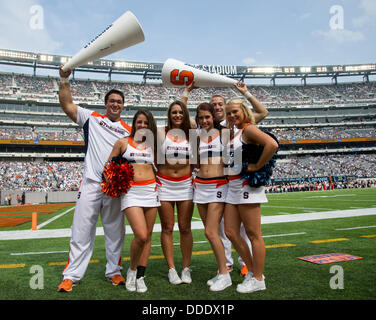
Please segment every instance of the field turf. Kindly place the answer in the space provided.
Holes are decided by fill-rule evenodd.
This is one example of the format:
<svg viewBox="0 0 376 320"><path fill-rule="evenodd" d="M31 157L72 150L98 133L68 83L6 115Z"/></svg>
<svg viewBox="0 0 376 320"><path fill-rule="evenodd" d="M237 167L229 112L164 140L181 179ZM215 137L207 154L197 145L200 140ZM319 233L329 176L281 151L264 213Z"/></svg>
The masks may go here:
<svg viewBox="0 0 376 320"><path fill-rule="evenodd" d="M356 210L364 208L375 208L375 215L292 222L263 224L262 228L266 249L265 275L267 290L250 294L240 294L236 292L236 285L242 281L236 252L232 253L235 263L234 270L231 274L233 283L231 287L222 292L214 293L209 291L206 281L215 275L217 268L215 258L202 230L193 230L194 243L192 261L192 284L175 286L168 284L166 265L160 245L160 232L153 233L151 254L145 278L149 290L143 294L127 292L124 287L115 287L104 278L105 260L104 236L97 236L92 261L89 265L84 278L70 293L58 293L57 288L62 278L61 273L67 260L67 252L69 245L69 237L45 239L0 240L0 300L172 300L201 300L205 301L236 300L376 300L376 189L355 189L318 192L303 192L267 195L269 202L261 207L263 216L279 216L317 212L328 212L336 210ZM364 259L319 265L297 259L303 256L338 252L358 256ZM72 221L73 209L56 220L44 226L42 230L70 228ZM343 272L343 288L334 289L330 286L337 274L333 271L332 266L339 266ZM133 235L126 236L123 254L124 276L129 265L129 248ZM179 273L181 270L181 256L179 248L179 234L175 230L175 263ZM70 209L71 205L48 214L38 216L38 225ZM31 228L31 221L16 227L1 227L0 231L27 230ZM199 216L196 209L193 221L199 221ZM37 266L39 271L35 273L33 266ZM35 283L41 287L35 289Z"/></svg>

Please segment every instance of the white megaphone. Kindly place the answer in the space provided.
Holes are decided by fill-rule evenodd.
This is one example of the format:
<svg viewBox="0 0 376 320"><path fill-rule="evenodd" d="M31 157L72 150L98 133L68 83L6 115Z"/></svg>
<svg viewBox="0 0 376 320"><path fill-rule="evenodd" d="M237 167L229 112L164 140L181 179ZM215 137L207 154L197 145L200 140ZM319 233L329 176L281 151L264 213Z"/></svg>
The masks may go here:
<svg viewBox="0 0 376 320"><path fill-rule="evenodd" d="M67 62L61 70L66 71L70 68L74 68L88 63L89 62L96 60L113 53L126 48L132 46L145 40L144 33L141 26L133 13L129 11L127 11L101 33L90 42Z"/></svg>
<svg viewBox="0 0 376 320"><path fill-rule="evenodd" d="M232 86L239 81L219 74L207 72L190 66L178 60L172 59L171 58L166 60L162 68L162 81L165 87L177 87L186 86L190 85L195 80L195 86L200 87L225 87Z"/></svg>

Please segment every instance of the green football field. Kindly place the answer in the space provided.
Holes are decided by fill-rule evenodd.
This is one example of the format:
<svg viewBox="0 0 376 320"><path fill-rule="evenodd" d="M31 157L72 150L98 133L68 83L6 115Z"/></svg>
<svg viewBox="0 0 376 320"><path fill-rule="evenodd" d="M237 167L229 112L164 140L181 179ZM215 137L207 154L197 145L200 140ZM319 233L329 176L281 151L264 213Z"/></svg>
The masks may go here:
<svg viewBox="0 0 376 320"><path fill-rule="evenodd" d="M167 278L167 268L160 245L160 231L153 234L151 254L147 268L145 281L149 290L143 294L127 292L124 287L115 287L104 278L105 260L104 237L97 234L93 256L84 278L70 293L58 293L57 287L62 279L61 274L67 260L69 241L69 236L38 239L23 239L21 234L17 240L3 240L7 233L22 230L26 232L31 229L31 221L16 227L0 227L0 300L166 300L324 300L375 300L376 293L376 189L355 189L317 192L302 192L282 194L268 194L268 203L262 206L263 223L262 228L266 249L265 275L267 290L250 294L240 294L236 292L236 285L242 281L236 252L233 253L235 264L231 274L233 283L231 287L222 292L214 293L209 291L206 281L214 276L217 270L216 261L202 229L193 229L194 243L192 261L192 284L170 285ZM38 225L45 224L40 230L50 230L54 232L71 227L73 212L68 207L38 217ZM301 256L337 253L354 255L363 259L318 265L297 258ZM129 248L133 235L127 234L123 252L123 270L124 276L129 265ZM175 230L175 262L178 272L181 273L181 257L179 247L179 233ZM200 222L197 209L192 222ZM342 213L350 213L343 218ZM98 227L102 227L99 220Z"/></svg>

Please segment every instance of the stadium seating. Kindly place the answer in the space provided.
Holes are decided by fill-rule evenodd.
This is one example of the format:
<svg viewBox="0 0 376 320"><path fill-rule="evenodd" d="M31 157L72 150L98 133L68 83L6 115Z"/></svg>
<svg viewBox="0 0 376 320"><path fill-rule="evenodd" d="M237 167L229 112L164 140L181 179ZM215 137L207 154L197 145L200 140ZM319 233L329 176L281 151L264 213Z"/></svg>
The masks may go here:
<svg viewBox="0 0 376 320"><path fill-rule="evenodd" d="M270 111L269 116L259 125L262 129L271 131L282 141L337 139L366 139L368 142L344 144L302 144L298 146L292 143L282 145L273 178L284 179L341 176L353 177L346 187L363 187L364 183L356 181L374 181L376 162L375 151L376 121L375 105L376 99L376 82L355 82L350 83L306 85L281 85L277 86L257 85L248 85L250 92L258 98ZM82 131L63 113L58 103L58 78L45 76L34 76L26 74L0 73L0 140L65 141L78 142L82 145L83 137ZM9 147L7 143L0 152L0 190L47 191L73 191L78 189L83 167L82 152L75 149L57 149L53 146L42 151L52 157L54 155L62 161L50 161L42 156L36 160L24 158L25 153L36 154L41 151L33 146L23 149L22 144ZM125 105L124 120L130 124L134 114L141 106L151 109L159 125L166 123L166 108L172 101L181 97L182 88L167 88L158 83L141 83L118 81L108 81L93 79L71 79L70 83L74 101L84 107L104 113L103 102L105 93L112 88L118 88L125 93ZM192 117L198 104L209 99L215 93L228 98L240 95L235 88L199 88L190 94L188 105ZM320 186L312 186L312 183L302 182L300 186L296 184L274 184L266 188L268 192L294 191L329 187L322 181ZM342 181L336 187L345 187Z"/></svg>

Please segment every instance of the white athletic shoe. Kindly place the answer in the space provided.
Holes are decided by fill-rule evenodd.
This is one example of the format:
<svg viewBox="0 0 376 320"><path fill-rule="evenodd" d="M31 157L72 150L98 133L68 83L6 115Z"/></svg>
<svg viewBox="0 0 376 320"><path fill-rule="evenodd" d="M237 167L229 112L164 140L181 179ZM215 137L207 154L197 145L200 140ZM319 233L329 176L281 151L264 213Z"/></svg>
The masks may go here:
<svg viewBox="0 0 376 320"><path fill-rule="evenodd" d="M141 278L136 279L136 288L138 293L145 293L147 290L147 288L144 281L144 277L139 277Z"/></svg>
<svg viewBox="0 0 376 320"><path fill-rule="evenodd" d="M224 290L228 287L232 285L231 277L229 272L225 273L227 274L218 274L217 280L210 286L210 291L222 291Z"/></svg>
<svg viewBox="0 0 376 320"><path fill-rule="evenodd" d="M179 276L174 268L170 268L168 274L168 278L170 283L176 285L181 284L182 282L181 278Z"/></svg>
<svg viewBox="0 0 376 320"><path fill-rule="evenodd" d="M215 277L208 280L207 283L208 286L212 286L217 279L218 279L219 273L217 273L217 275Z"/></svg>
<svg viewBox="0 0 376 320"><path fill-rule="evenodd" d="M242 293L249 293L257 291L266 290L265 279L264 275L261 281L260 281L253 277L248 273L245 277L244 281L240 284L237 285L237 292Z"/></svg>
<svg viewBox="0 0 376 320"><path fill-rule="evenodd" d="M125 286L128 291L132 292L136 291L136 277L137 271L134 271L129 268L127 272L126 283L126 285Z"/></svg>
<svg viewBox="0 0 376 320"><path fill-rule="evenodd" d="M190 284L192 282L191 273L191 269L188 267L187 267L182 270L181 279L182 283Z"/></svg>

